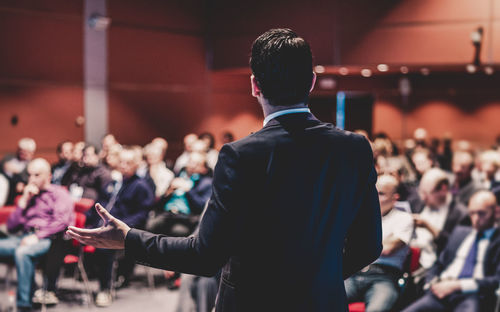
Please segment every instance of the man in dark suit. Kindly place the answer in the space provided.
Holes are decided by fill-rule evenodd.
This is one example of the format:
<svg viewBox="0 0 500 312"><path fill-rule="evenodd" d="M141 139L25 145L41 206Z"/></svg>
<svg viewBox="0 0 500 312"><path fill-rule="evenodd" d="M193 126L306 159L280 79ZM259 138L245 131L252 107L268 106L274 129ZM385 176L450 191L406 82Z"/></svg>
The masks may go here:
<svg viewBox="0 0 500 312"><path fill-rule="evenodd" d="M378 258L381 251L381 220L371 146L364 137L337 129L316 119L307 108L308 96L315 82L312 66L312 54L307 42L288 29L273 29L258 37L252 47L251 67L253 74L251 78L252 94L261 105L265 116L264 127L259 131L241 140L224 145L220 152L214 175L212 195L201 221L198 234L185 238L165 237L129 228L97 205L97 210L109 226L92 230L80 230L73 227L67 232L80 241L107 248L125 248L126 254L143 264L200 275L212 276L222 269L216 311L346 311L347 304L343 280Z"/></svg>
<svg viewBox="0 0 500 312"><path fill-rule="evenodd" d="M404 312L425 311L488 311L493 310L495 299L495 291L498 287L500 278L500 239L499 230L495 226L495 210L497 205L495 196L490 191L479 191L472 196L470 200L468 210L471 221L473 227L457 226L449 238L448 243L437 261L428 274L426 286L428 290L426 294L407 308Z"/></svg>

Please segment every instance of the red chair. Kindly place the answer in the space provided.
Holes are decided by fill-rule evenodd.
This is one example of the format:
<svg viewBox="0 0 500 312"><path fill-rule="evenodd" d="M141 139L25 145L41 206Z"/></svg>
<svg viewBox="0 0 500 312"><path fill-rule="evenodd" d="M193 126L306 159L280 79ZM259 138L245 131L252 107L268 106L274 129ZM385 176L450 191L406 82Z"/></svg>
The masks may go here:
<svg viewBox="0 0 500 312"><path fill-rule="evenodd" d="M85 252L90 252L93 247L91 246L83 246L77 241L73 239L71 244L78 249L78 255L71 254L67 254L64 258L64 265L77 265L77 270L75 270L75 279L76 281L78 272L82 278L85 287L85 291L87 298L85 301L90 309L90 302L92 302L92 293L90 287L89 279L83 264L83 257ZM85 225L86 217L84 213L77 211L75 211L75 227L83 228ZM91 247L86 251L85 248L87 247ZM76 204L74 209L76 210ZM92 252L96 249L94 248Z"/></svg>
<svg viewBox="0 0 500 312"><path fill-rule="evenodd" d="M95 203L94 200L85 198L81 198L81 199L75 202L74 210L77 212L84 213L93 207L94 203Z"/></svg>
<svg viewBox="0 0 500 312"><path fill-rule="evenodd" d="M0 208L0 224L2 224L6 223L11 213L15 211L16 207L17 206L4 206Z"/></svg>
<svg viewBox="0 0 500 312"><path fill-rule="evenodd" d="M349 304L349 312L364 312L365 310L365 303L363 302L357 302Z"/></svg>

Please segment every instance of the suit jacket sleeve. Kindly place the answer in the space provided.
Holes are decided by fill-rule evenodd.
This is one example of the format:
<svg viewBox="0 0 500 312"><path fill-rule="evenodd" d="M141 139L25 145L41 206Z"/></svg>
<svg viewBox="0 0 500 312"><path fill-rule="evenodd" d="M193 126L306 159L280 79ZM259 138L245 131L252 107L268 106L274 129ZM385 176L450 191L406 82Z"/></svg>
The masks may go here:
<svg viewBox="0 0 500 312"><path fill-rule="evenodd" d="M125 251L128 256L135 258L137 262L159 268L180 271L187 273L206 276L213 276L226 263L231 251L235 237L234 209L236 208L236 201L241 179L238 162L238 155L229 145L225 145L221 150L215 170L212 195L207 208L200 223L198 234L188 237L170 237L152 234L147 232L134 229L130 230L126 237L125 246Z"/></svg>
<svg viewBox="0 0 500 312"><path fill-rule="evenodd" d="M361 168L367 168L365 176L361 178L361 183L365 187L361 194L362 201L358 211L348 231L344 247L343 264L343 278L347 278L375 260L379 257L382 250L382 238L381 215L377 191L375 185L377 178L377 174L373 165L373 158L371 148L368 142L364 140L364 144L361 152L363 163Z"/></svg>

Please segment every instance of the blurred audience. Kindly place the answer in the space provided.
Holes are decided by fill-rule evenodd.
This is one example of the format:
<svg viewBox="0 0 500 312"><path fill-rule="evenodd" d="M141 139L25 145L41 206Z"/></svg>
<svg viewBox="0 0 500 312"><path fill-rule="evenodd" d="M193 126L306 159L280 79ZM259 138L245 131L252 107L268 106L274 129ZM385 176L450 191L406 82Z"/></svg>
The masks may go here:
<svg viewBox="0 0 500 312"><path fill-rule="evenodd" d="M371 143L376 171L380 175L377 184L382 215L384 249L381 256L372 264L346 281L348 301L365 301L367 311L388 311L401 306L401 289L397 284L407 266L409 245L420 250L419 268L409 280L424 296L420 299L404 296L409 311L427 311L430 303L437 309L474 311L478 309L478 301L490 304L499 279L495 271L500 262L500 252L496 228L500 223L500 143L496 142L490 150L475 149L469 141L461 140L453 142L449 134L444 134L442 139L430 138L426 130L421 128L415 130L413 137L398 145L384 133L375 134ZM21 234L8 252L1 246L15 236L0 239L0 253L12 254L16 248L30 254L16 259L29 269L19 273L18 310L28 310L31 306L33 263L47 252L55 232L61 232L71 221L73 204L67 191L53 184L66 185L76 201L82 197L97 201L130 226L147 229L153 232L176 236L186 236L193 232L206 202L211 194L212 172L217 160L214 136L206 132L198 135L191 133L184 137L184 151L176 160L172 173L167 164L174 162L165 159L168 141L158 136L145 146L122 147L113 134L103 136L101 152L97 147L80 142L63 141L57 147L58 161L52 167L52 175L47 170L47 162L40 159L32 160L36 150L35 140L28 138L20 139L15 154L5 156L0 162L0 206L14 203L15 196L20 194L18 207L9 220L9 229L20 228ZM112 270L114 263L118 264L116 285L127 285L134 265L120 254L110 250L97 249L93 256L87 256L86 266L92 267L99 280L100 289L95 302L99 307L112 304L111 290ZM217 289L217 279L183 275L177 311L209 311L213 306ZM86 214L88 227L97 227L102 220L92 208ZM64 211L56 205L45 206L43 201L54 194L50 199L72 206ZM468 260L477 244L477 258L472 274ZM55 300L55 282L51 280L45 293ZM231 133L225 132L221 143L225 143L235 140ZM42 303L41 292L37 291L33 298ZM357 131L369 139L367 131ZM52 178L52 183L37 182ZM478 232L487 233L475 239ZM24 248L27 243L37 247ZM470 272L463 275L466 266ZM173 272L174 280L180 275Z"/></svg>
<svg viewBox="0 0 500 312"><path fill-rule="evenodd" d="M101 193L105 186L111 182L111 175L110 170L99 162L99 153L96 147L92 145L86 145L83 150L83 154L82 159L73 166L70 167L64 176L61 182L62 185L67 186L74 199L87 198L95 201L99 198Z"/></svg>
<svg viewBox="0 0 500 312"><path fill-rule="evenodd" d="M148 168L147 174L153 181L156 187L155 192L156 198L159 198L165 194L170 184L174 178L174 173L169 169L167 167L164 161L163 161L166 150L162 145L155 144L153 139L153 141L144 147L144 152Z"/></svg>
<svg viewBox="0 0 500 312"><path fill-rule="evenodd" d="M54 184L61 185L62 180L64 175L70 167L72 163L73 149L73 143L69 141L63 141L57 145L56 153L57 151L58 161L52 165L52 183Z"/></svg>
<svg viewBox="0 0 500 312"><path fill-rule="evenodd" d="M469 152L459 151L454 154L452 159L452 169L454 176L453 182L451 184L451 191L455 199L463 205L467 206L470 198L475 192L482 188L482 185L477 181L472 178L472 171L474 167L474 161L473 157Z"/></svg>
<svg viewBox="0 0 500 312"><path fill-rule="evenodd" d="M197 141L199 137L195 134L191 133L185 136L183 140L184 146L184 150L182 154L176 159L173 170L175 174L179 174L181 170L185 167L188 161L189 155L191 152L193 143Z"/></svg>
<svg viewBox="0 0 500 312"><path fill-rule="evenodd" d="M469 312L482 311L493 311L497 300L495 292L499 286L500 274L500 236L495 225L495 219L496 199L492 193L487 191L479 191L472 196L469 203L468 212L473 226L458 226L451 234L445 248L426 277L426 294L404 310L405 312L424 311L465 311Z"/></svg>
<svg viewBox="0 0 500 312"><path fill-rule="evenodd" d="M408 245L412 236L414 227L412 216L407 212L397 209L395 205L399 197L397 193L398 182L396 178L390 175L380 175L376 185L378 192L382 218L383 248L381 256L372 264L352 276L345 281L345 288L348 302L364 301L366 306L366 311L391 311L399 296L399 290L398 281L401 277L403 273L403 266L409 251Z"/></svg>
<svg viewBox="0 0 500 312"><path fill-rule="evenodd" d="M208 132L204 132L199 135L199 140L203 141L205 143L206 149L205 151L207 164L210 169L214 170L218 157L218 152L215 148L215 138L212 133Z"/></svg>
<svg viewBox="0 0 500 312"><path fill-rule="evenodd" d="M206 154L195 152L191 152L185 169L172 181L164 196L160 199L154 212L148 221L146 229L154 233L168 234L174 236L186 236L195 228L190 216L194 215L199 217L206 202L210 197L212 189L212 172L207 163Z"/></svg>
<svg viewBox="0 0 500 312"><path fill-rule="evenodd" d="M18 141L17 150L15 154L7 154L0 162L0 168L1 172L7 179L9 183L8 192L6 203L8 205L14 204L14 200L17 195L22 193L25 185L27 184L28 180L27 164L33 159L36 151L36 142L31 138L23 138Z"/></svg>
<svg viewBox="0 0 500 312"><path fill-rule="evenodd" d="M7 223L8 229L12 234L5 238L0 239L0 257L12 258L16 264L18 284L17 291L17 311L30 311L32 304L32 295L35 267L36 262L48 251L51 245L51 240L54 236L63 231L74 222L73 202L67 190L59 186L51 184L51 166L45 159L36 158L27 165L28 183L24 188L22 195L18 201L16 209L10 216Z"/></svg>
<svg viewBox="0 0 500 312"><path fill-rule="evenodd" d="M112 181L105 186L103 191L97 201L117 218L121 220L131 227L138 228L144 228L149 210L154 202L154 191L149 183L144 179L139 177L136 173L139 163L136 151L131 148L123 148L119 155L119 162L118 169L123 177L121 181ZM111 288L113 264L116 259L114 250L96 249L93 260L97 267L97 274L99 279L100 289L95 301L96 305L103 307L108 306L112 304ZM90 228L98 227L102 225L102 220L94 208L86 212L87 219L86 226ZM117 273L125 279L124 284L129 277L135 264L124 258Z"/></svg>
<svg viewBox="0 0 500 312"><path fill-rule="evenodd" d="M420 264L423 268L428 269L433 265L439 253L444 247L447 242L449 235L458 224L463 221L466 216L466 208L461 204L453 199L452 195L449 188L449 182L447 174L443 170L436 168L432 168L425 173L420 181L419 192L422 202L419 206L411 207L413 212L413 218L416 226L415 237L412 241L411 245L421 249Z"/></svg>

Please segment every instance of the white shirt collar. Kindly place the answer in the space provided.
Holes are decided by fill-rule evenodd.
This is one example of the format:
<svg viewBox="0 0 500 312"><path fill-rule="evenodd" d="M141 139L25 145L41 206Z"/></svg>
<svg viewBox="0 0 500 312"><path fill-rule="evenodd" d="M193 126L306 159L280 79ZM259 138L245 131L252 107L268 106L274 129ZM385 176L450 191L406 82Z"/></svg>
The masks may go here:
<svg viewBox="0 0 500 312"><path fill-rule="evenodd" d="M297 113L310 113L310 109L308 108L294 108L292 109L288 109L277 111L265 117L263 124L263 126L267 126L265 125L271 120L277 117L288 114Z"/></svg>

